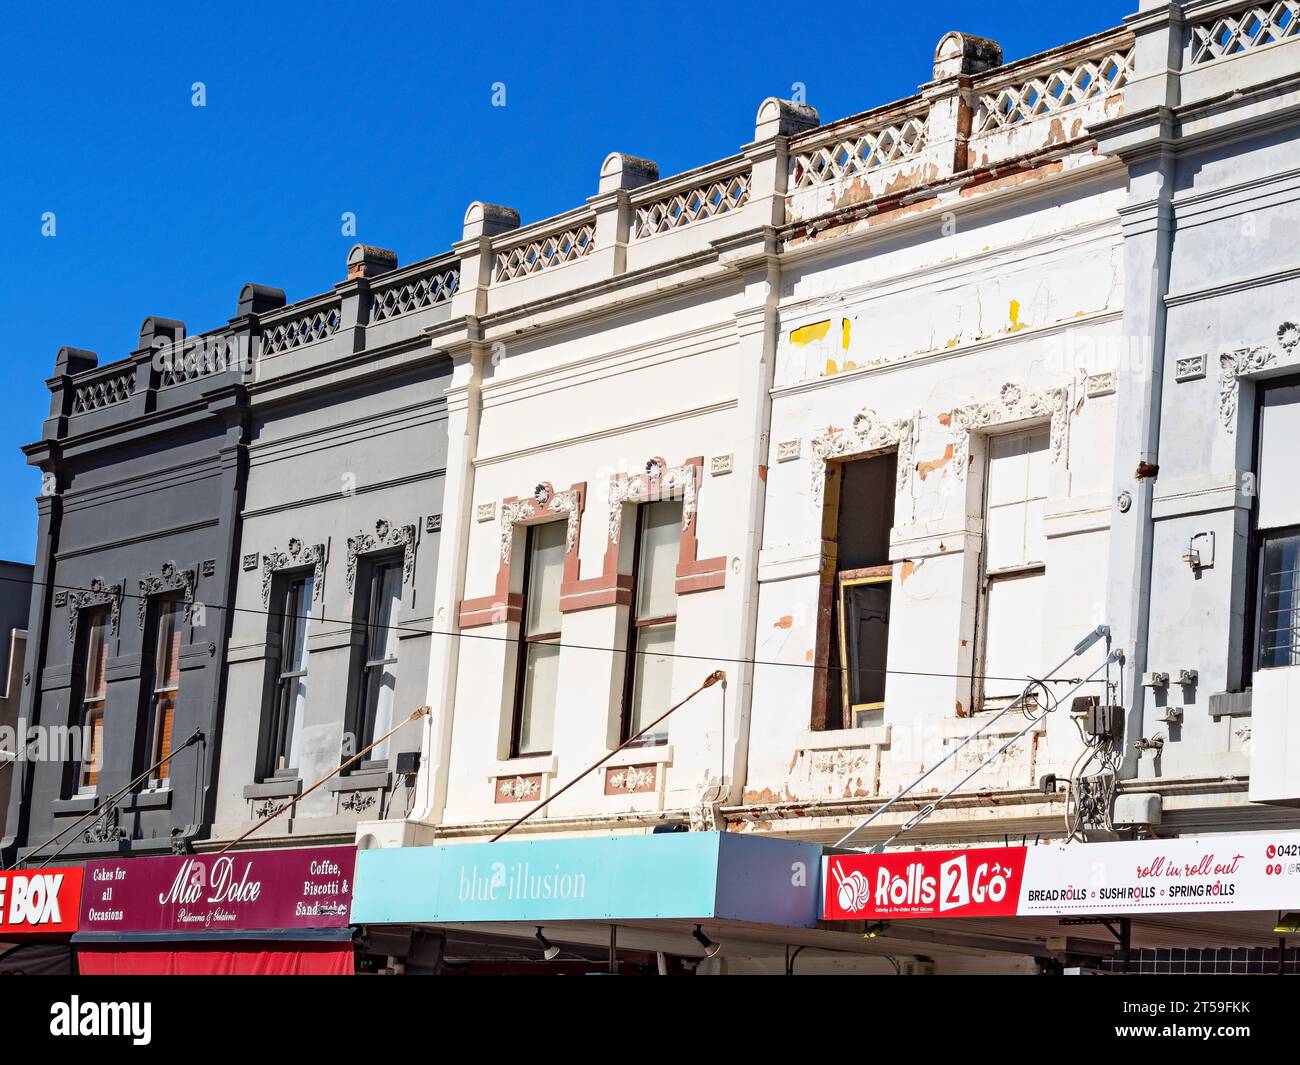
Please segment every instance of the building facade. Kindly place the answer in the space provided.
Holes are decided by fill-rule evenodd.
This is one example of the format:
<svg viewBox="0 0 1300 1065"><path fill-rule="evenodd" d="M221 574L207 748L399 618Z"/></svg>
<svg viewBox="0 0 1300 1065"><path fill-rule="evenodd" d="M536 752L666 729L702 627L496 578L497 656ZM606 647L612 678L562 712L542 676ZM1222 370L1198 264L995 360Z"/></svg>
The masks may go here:
<svg viewBox="0 0 1300 1065"><path fill-rule="evenodd" d="M821 949L812 969L874 972L899 948L809 920L805 848L1104 843L1295 829L1300 777L1294 694L1300 512L1284 456L1300 411L1292 228L1300 80L1296 11L1199 0L1144 4L1123 26L1010 62L995 41L954 32L940 39L915 95L827 123L805 101L763 100L749 141L721 160L672 177L637 155L610 153L580 207L524 226L513 208L475 201L451 250L400 269L394 253L358 244L334 290L286 307L282 292L249 285L215 346L246 340L255 357L237 372L159 371L146 355L183 326L149 318L132 360L100 369L86 352L61 351L45 439L27 453L46 472L24 708L33 721L102 722L89 761L24 768L6 846L19 855L130 780L158 730L140 708L175 701L174 735L205 734L169 776L98 815L73 855L131 848L302 845L355 838L363 852L447 843L487 863L505 833L527 896L530 864L566 852L594 877L607 861L596 839L695 832L704 842L664 845L714 861L707 918L742 942L731 971L769 971L793 942ZM480 907L503 885L461 865L460 897L424 898L445 851L361 861L398 872L367 905L394 968L413 958L417 934L483 921L499 942L535 937L527 906L493 922ZM948 949L940 968L1022 970L1071 953L1056 928L1022 921L962 937L947 929L912 937ZM720 896L790 857L794 894L750 911ZM650 958L710 938L701 924L623 929ZM163 618L176 618L180 696L158 683ZM797 934L753 936L742 915L784 907ZM564 941L592 950L606 926L572 907ZM1194 935L1266 944L1272 930L1243 924ZM537 891L570 890L575 880L538 873ZM634 891L622 900L644 920L659 913ZM487 941L455 929L469 957ZM144 494L201 480L211 489Z"/></svg>

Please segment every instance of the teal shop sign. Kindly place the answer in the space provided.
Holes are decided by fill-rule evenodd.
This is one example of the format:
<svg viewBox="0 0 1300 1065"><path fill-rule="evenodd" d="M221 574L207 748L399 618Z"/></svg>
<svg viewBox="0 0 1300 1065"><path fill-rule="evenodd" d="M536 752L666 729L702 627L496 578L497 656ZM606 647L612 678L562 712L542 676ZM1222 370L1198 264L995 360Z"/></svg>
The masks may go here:
<svg viewBox="0 0 1300 1065"><path fill-rule="evenodd" d="M719 919L755 922L790 927L816 927L820 897L821 847L814 845L731 833L679 833L526 840L492 843L368 850L359 852L351 914L352 924L523 922L659 919Z"/></svg>

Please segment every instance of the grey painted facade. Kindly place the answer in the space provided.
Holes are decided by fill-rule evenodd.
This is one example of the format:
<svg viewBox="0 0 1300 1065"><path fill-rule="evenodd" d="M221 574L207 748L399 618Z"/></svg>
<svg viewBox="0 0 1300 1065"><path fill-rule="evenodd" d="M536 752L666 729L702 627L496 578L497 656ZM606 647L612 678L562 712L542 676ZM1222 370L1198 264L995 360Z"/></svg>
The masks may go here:
<svg viewBox="0 0 1300 1065"><path fill-rule="evenodd" d="M72 861L106 853L167 851L201 834L211 817L226 603L229 598L247 424L246 394L233 373L175 373L156 356L185 334L183 323L152 317L144 320L136 353L101 367L94 352L61 348L50 380L51 409L40 440L23 449L42 475L35 571L20 718L40 730L46 746L29 750L16 768L3 851L6 859L54 855ZM172 596L184 604L176 657L178 689L172 726L173 750L167 784L151 787L148 777L128 788L147 769L158 603ZM80 728L87 677L87 632L97 610L105 619L101 753L96 781L87 786L80 757L91 755ZM217 335L247 334L252 320L245 315ZM121 790L121 799L90 813Z"/></svg>
<svg viewBox="0 0 1300 1065"><path fill-rule="evenodd" d="M228 689L213 843L229 841L303 792L425 702L446 459L445 387L452 371L447 357L432 354L423 330L447 319L458 273L452 260L432 260L397 271L393 253L359 246L349 258L349 278L326 297L281 312L263 322L264 337L289 323L323 316L338 323L305 343L283 347L266 343L249 391L252 413L242 542L228 665ZM398 755L421 749L422 723L411 723L395 735L385 751L372 752L257 831L249 845L353 838L357 820L402 814L411 808L414 775L398 775ZM300 744L293 758L277 759L274 738L281 670L292 651L282 642L286 587L299 574L314 578L306 634L306 696L297 725ZM368 625L371 577L385 561L394 566L401 586L388 713L367 732L365 675L369 637L385 635Z"/></svg>
<svg viewBox="0 0 1300 1065"><path fill-rule="evenodd" d="M1294 236L1300 215L1295 189L1300 168L1300 39L1273 42L1265 26L1253 44L1243 5L1197 2L1182 4L1145 3L1128 21L1136 34L1136 72L1127 89L1125 117L1098 130L1101 149L1125 160L1130 176L1128 203L1121 211L1125 237L1125 350L1116 353L1119 386L1112 542L1107 616L1126 655L1122 702L1128 709L1125 775L1163 796L1164 824L1188 832L1230 824L1241 829L1286 823L1294 816L1276 805L1246 804L1261 797L1255 784L1262 754L1284 747L1285 736L1271 724L1261 729L1256 598L1259 457L1254 448L1258 392L1263 383L1300 374L1287 323L1295 321L1300 294ZM1269 802L1300 800L1294 790Z"/></svg>
<svg viewBox="0 0 1300 1065"><path fill-rule="evenodd" d="M30 564L0 561L0 838L4 837L8 814L8 801L15 770L16 730L22 690L28 616L30 607L33 568Z"/></svg>

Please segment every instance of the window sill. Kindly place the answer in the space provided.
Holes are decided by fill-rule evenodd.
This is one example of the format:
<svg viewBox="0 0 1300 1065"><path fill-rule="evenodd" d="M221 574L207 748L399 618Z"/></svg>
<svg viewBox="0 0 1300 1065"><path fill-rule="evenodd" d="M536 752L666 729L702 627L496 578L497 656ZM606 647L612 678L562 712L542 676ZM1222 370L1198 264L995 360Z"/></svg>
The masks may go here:
<svg viewBox="0 0 1300 1065"><path fill-rule="evenodd" d="M489 770L486 779L493 781L501 777L526 776L541 774L554 777L558 772L558 759L553 755L540 755L538 756L523 756L496 762Z"/></svg>
<svg viewBox="0 0 1300 1065"><path fill-rule="evenodd" d="M602 768L621 767L650 764L671 765L673 760L673 750L671 745L667 743L625 748L602 763Z"/></svg>
<svg viewBox="0 0 1300 1065"><path fill-rule="evenodd" d="M55 816L66 815L83 814L87 813L96 807L99 801L97 795L89 794L55 800L51 805L51 811Z"/></svg>
<svg viewBox="0 0 1300 1065"><path fill-rule="evenodd" d="M169 808L172 800L172 791L170 787L161 787L146 790L125 796L121 801L120 806L125 810L140 809L156 809Z"/></svg>
<svg viewBox="0 0 1300 1065"><path fill-rule="evenodd" d="M820 731L807 731L802 734L796 744L796 751L815 751L870 747L889 747L891 740L891 725L880 725L853 729L843 729Z"/></svg>
<svg viewBox="0 0 1300 1065"><path fill-rule="evenodd" d="M302 787L302 780L297 777L289 778L274 778L261 782L245 785L242 796L246 799L269 798L295 796L301 793Z"/></svg>
<svg viewBox="0 0 1300 1065"><path fill-rule="evenodd" d="M388 789L391 785L391 775L387 769L377 770L371 769L332 778L326 786L328 791L333 793L380 789Z"/></svg>

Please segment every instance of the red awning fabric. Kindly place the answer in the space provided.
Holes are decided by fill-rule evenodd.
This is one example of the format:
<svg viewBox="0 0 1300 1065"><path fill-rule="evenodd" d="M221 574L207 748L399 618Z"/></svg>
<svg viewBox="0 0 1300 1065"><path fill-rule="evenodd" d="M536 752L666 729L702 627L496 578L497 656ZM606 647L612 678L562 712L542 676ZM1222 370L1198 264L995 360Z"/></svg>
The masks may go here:
<svg viewBox="0 0 1300 1065"><path fill-rule="evenodd" d="M354 971L353 952L351 942L320 942L225 943L184 943L137 946L119 945L96 947L78 946L79 971L83 975L351 975Z"/></svg>

